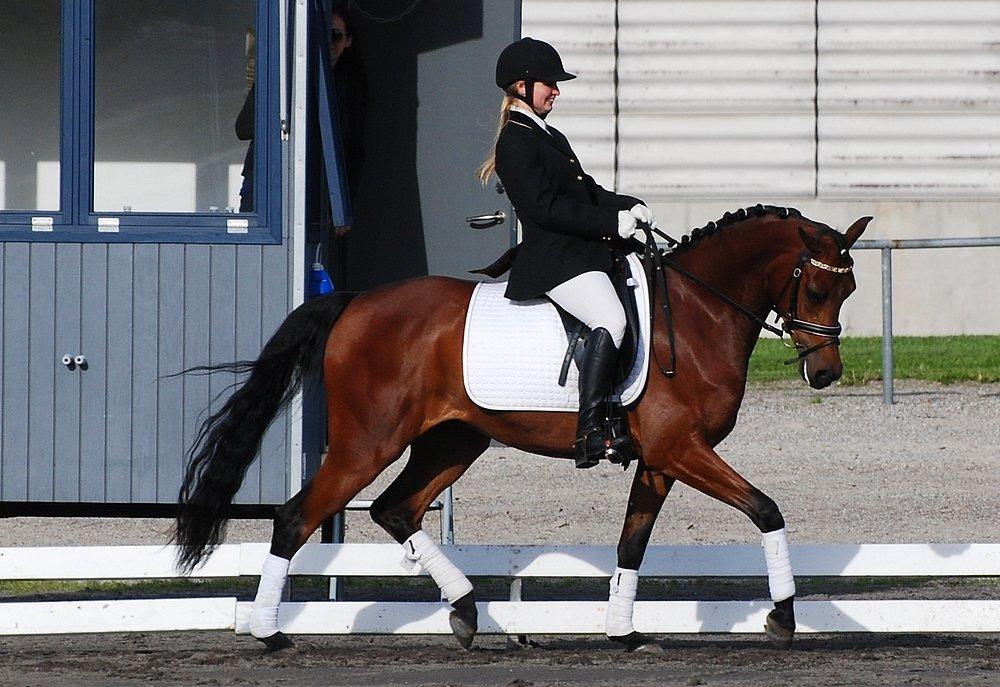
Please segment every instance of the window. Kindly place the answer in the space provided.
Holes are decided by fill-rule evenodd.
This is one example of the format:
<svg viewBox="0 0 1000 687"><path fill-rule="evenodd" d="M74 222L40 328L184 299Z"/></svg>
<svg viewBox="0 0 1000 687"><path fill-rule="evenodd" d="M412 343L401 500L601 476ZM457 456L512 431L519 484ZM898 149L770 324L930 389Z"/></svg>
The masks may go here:
<svg viewBox="0 0 1000 687"><path fill-rule="evenodd" d="M137 3L132 0L13 0L0 5L0 25L8 27L1 50L5 82L0 121L5 134L0 142L0 238L7 240L264 243L280 243L280 120L277 54L277 5L275 0L233 0L223 3L193 3L183 0Z"/></svg>
<svg viewBox="0 0 1000 687"><path fill-rule="evenodd" d="M0 41L0 91L3 95L0 105L0 203L0 210L58 212L60 207L60 156L61 10L61 0L25 0L0 4L0 26L4 27L4 40Z"/></svg>

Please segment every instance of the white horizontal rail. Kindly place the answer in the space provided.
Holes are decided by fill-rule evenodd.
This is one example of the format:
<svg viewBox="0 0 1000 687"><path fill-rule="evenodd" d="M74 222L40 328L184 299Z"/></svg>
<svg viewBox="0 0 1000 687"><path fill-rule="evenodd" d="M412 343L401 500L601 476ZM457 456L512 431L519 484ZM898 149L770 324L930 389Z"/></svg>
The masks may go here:
<svg viewBox="0 0 1000 687"><path fill-rule="evenodd" d="M7 602L0 604L0 635L232 629L245 633L250 604L226 598L37 602ZM793 564L799 576L1000 576L1000 544L802 545L791 549ZM845 600L841 601L801 601L795 606L799 632L1000 632L1000 600ZM131 579L180 577L174 568L176 547L125 547L0 548L0 579ZM449 607L443 603L383 602L309 602L282 604L278 623L285 632L337 634L355 633L446 634L451 632L448 620ZM464 546L446 548L450 558L470 575L512 577L607 577L615 565L615 547ZM770 602L639 601L634 609L636 629L652 633L761 632ZM605 603L589 601L524 601L479 603L481 632L497 634L602 634ZM763 556L757 546L664 546L649 548L642 571L644 577L763 576ZM344 576L403 576L415 574L400 565L400 548L393 544L306 545L291 563L292 574ZM220 546L194 576L202 577L256 576L269 547L263 543Z"/></svg>
<svg viewBox="0 0 1000 687"><path fill-rule="evenodd" d="M795 604L796 628L798 633L842 632L1000 632L1000 601L843 600L839 601L800 601ZM279 627L286 633L317 634L450 634L449 607L446 603L382 602L305 602L282 604L279 611ZM764 601L637 601L634 607L633 623L636 630L648 633L761 633L772 604ZM479 633L486 634L604 634L606 602L592 601L479 602ZM251 602L237 603L237 633L247 634Z"/></svg>
<svg viewBox="0 0 1000 687"><path fill-rule="evenodd" d="M246 635L251 603L229 598L5 603L0 606L0 635L15 635L206 630L233 630ZM797 633L862 632L1000 632L1000 601L845 600L837 601L801 601L796 604ZM449 607L443 602L293 602L280 605L279 626L284 632L296 634L450 634ZM637 630L649 633L760 633L772 604L765 601L640 601L635 603L634 624ZM479 630L481 634L603 634L605 602L592 601L479 602Z"/></svg>
<svg viewBox="0 0 1000 687"><path fill-rule="evenodd" d="M37 602L7 602L0 604L0 635L15 635L193 630L219 630L234 629L237 603L236 597L219 598Z"/></svg>
<svg viewBox="0 0 1000 687"><path fill-rule="evenodd" d="M878 544L874 545L815 545L791 547L792 566L797 576L879 577L884 576L1000 576L1000 544ZM174 567L176 547L123 546L119 547L28 547L0 548L0 580L54 579L165 579L181 577ZM500 546L478 545L445 547L448 557L469 576L530 577L608 577L616 565L616 548L609 546ZM644 577L750 577L766 575L763 556L759 546L657 546L648 548L640 573ZM291 575L355 576L407 576L422 574L402 567L400 546L393 544L312 544L304 546L291 562ZM265 544L220 545L192 577L258 576L269 546Z"/></svg>

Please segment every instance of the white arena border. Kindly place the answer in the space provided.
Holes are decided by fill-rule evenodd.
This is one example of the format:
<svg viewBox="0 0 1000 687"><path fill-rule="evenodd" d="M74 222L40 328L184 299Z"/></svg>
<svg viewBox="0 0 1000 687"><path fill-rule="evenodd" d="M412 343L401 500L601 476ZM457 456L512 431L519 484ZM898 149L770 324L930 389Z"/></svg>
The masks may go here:
<svg viewBox="0 0 1000 687"><path fill-rule="evenodd" d="M0 602L0 635L193 630L232 630L245 634L251 604L226 597L136 600L31 602ZM925 577L1000 576L1000 544L793 545L790 554L797 577ZM798 601L795 606L799 633L882 632L905 633L956 632L1000 632L1000 600L856 600ZM30 547L0 548L0 580L106 580L177 579L174 547L115 546L109 547ZM287 602L280 607L279 627L290 634L449 634L448 606L441 602ZM529 578L609 577L616 564L615 546L474 546L445 547L448 557L470 576ZM649 633L760 633L772 603L764 601L640 601L635 604L635 629ZM605 601L539 601L479 602L481 634L603 634ZM658 546L647 549L641 577L765 577L764 559L759 546ZM345 577L410 576L416 574L402 566L401 548L394 544L314 544L305 546L292 561L290 574ZM257 576L269 546L265 544L222 545L192 576L197 578ZM761 595L766 596L766 581L761 579Z"/></svg>

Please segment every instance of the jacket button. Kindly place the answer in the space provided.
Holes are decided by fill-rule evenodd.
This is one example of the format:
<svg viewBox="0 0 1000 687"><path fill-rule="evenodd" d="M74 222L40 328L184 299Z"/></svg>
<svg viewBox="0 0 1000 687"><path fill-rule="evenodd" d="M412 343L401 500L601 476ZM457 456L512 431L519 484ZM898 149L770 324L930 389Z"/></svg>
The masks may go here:
<svg viewBox="0 0 1000 687"><path fill-rule="evenodd" d="M576 178L577 178L577 179L582 181L583 179L583 177L578 175Z"/></svg>

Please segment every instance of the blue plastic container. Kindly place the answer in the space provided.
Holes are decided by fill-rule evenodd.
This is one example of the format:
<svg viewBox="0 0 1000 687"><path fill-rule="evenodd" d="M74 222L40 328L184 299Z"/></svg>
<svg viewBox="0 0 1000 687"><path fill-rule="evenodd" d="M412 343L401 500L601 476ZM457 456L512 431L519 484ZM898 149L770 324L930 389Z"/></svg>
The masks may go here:
<svg viewBox="0 0 1000 687"><path fill-rule="evenodd" d="M309 297L315 297L331 293L335 290L330 278L322 263L317 262L312 265L309 277Z"/></svg>

